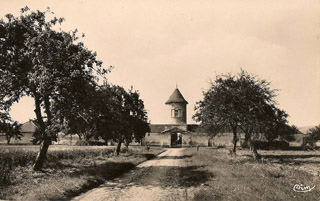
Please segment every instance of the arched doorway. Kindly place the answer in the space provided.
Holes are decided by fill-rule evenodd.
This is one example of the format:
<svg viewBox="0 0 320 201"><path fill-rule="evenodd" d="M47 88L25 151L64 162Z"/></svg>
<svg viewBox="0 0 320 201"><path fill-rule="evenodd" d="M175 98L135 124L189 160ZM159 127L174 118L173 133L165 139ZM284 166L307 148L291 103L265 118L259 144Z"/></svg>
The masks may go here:
<svg viewBox="0 0 320 201"><path fill-rule="evenodd" d="M172 132L171 135L171 147L182 147L182 133L176 132Z"/></svg>

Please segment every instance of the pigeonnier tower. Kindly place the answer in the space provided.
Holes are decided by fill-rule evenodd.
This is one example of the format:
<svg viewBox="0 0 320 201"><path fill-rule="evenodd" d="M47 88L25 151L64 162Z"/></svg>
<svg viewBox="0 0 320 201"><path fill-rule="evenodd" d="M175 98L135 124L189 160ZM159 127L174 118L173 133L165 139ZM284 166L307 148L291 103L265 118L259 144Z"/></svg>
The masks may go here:
<svg viewBox="0 0 320 201"><path fill-rule="evenodd" d="M186 118L187 120L187 106L188 102L186 101L181 93L177 87L165 103L168 106L170 114L170 124L185 124L187 123Z"/></svg>

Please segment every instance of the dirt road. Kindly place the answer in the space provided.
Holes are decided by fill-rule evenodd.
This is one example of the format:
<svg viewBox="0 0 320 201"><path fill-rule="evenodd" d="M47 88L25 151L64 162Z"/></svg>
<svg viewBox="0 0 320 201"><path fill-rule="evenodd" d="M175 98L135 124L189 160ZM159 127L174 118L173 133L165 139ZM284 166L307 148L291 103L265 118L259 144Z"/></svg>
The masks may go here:
<svg viewBox="0 0 320 201"><path fill-rule="evenodd" d="M119 178L117 178L111 181L107 182L101 186L75 198L73 200L91 201L114 200L124 201L131 200L147 201L168 200L191 200L193 197L193 193L196 187L204 184L202 179L206 178L195 168L197 167L188 166L188 158L193 157L190 155L183 155L183 149L169 149L156 158L138 165L135 169Z"/></svg>

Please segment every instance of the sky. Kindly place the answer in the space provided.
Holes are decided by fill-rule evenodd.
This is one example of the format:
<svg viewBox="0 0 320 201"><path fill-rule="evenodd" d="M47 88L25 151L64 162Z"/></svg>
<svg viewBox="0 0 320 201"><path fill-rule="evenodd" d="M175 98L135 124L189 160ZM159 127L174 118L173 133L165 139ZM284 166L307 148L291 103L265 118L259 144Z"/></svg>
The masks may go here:
<svg viewBox="0 0 320 201"><path fill-rule="evenodd" d="M320 119L320 0L250 0L193 1L189 0L177 1L164 0L160 1L120 0L84 0L80 1L38 0L29 1L19 0L0 0L0 19L8 12L18 16L20 9L26 5L32 10L44 10L49 6L56 16L65 18L62 28L67 31L77 28L80 33L85 33L84 43L88 48L97 52L98 58L104 62L104 66L116 66L107 77L111 83L123 86L128 90L131 86L140 91L141 97L144 101L151 123L167 123L170 113L165 102L177 86L188 102L188 123L195 123L192 119L195 103L203 98L202 92L209 88L210 79L214 79L216 75L230 73L235 74L239 72L241 68L271 82L271 87L279 90L277 99L279 108L286 110L289 115L289 123L301 126L319 125ZM13 119L22 122L34 117L34 111L33 99L25 98L13 106L11 113Z"/></svg>

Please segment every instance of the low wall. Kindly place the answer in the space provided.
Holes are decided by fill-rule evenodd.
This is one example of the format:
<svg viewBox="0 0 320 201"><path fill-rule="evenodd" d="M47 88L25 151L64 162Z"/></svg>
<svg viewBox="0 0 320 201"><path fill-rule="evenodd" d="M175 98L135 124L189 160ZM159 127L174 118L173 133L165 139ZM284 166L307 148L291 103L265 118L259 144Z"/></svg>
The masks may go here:
<svg viewBox="0 0 320 201"><path fill-rule="evenodd" d="M31 140L33 135L33 133L22 133L23 135L21 138L21 140L17 139L17 140L13 137L12 139L11 137L10 144L32 144ZM1 135L0 138L0 144L7 144L7 141L5 136L3 135Z"/></svg>
<svg viewBox="0 0 320 201"><path fill-rule="evenodd" d="M142 139L141 145L145 146L146 145L148 144L152 146L159 146L170 147L171 145L171 134L169 133L162 133L164 134L158 133L148 133L150 134L146 134L145 138ZM204 146L208 146L209 144L209 137L205 135L200 135L193 133L190 133L186 134L182 134L182 146L198 146L196 145Z"/></svg>
<svg viewBox="0 0 320 201"><path fill-rule="evenodd" d="M233 146L233 133L222 133L220 134L219 134L213 137L213 146L220 146L218 145L227 146Z"/></svg>
<svg viewBox="0 0 320 201"><path fill-rule="evenodd" d="M191 137L192 146L209 146L209 143L210 137L205 135L194 133L193 134L192 132Z"/></svg>
<svg viewBox="0 0 320 201"><path fill-rule="evenodd" d="M169 148L171 141L171 135L166 133L167 134L153 133L150 133L146 134L145 138L142 139L141 144L142 145L144 146L148 144L152 146L168 146Z"/></svg>

